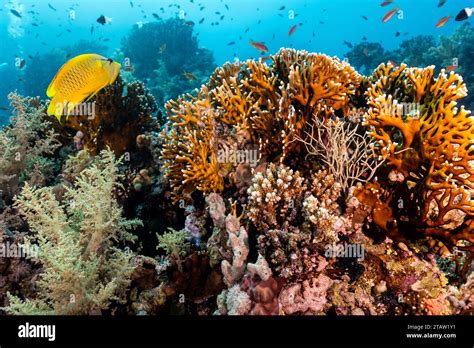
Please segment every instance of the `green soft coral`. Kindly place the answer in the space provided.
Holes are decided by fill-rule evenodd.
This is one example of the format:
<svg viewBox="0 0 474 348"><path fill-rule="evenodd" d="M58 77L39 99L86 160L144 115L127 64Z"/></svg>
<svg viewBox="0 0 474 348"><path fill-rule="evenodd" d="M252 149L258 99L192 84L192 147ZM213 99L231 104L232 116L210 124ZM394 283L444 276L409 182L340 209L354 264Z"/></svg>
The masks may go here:
<svg viewBox="0 0 474 348"><path fill-rule="evenodd" d="M116 247L117 242L131 242L134 238L129 231L142 223L138 220L126 220L122 215L122 210L115 199L114 194L120 176L117 169L119 164L110 150L104 150L93 162L78 175L72 187L67 188L62 202L57 200L52 187L35 188L26 183L20 196L16 198L15 206L25 218L35 235L28 241L39 246L38 260L45 268L37 284L39 292L37 298L22 300L9 294L9 306L4 308L7 313L14 314L92 314L108 309L112 300L119 301L124 298L134 268L132 262L133 253L124 251Z"/></svg>
<svg viewBox="0 0 474 348"><path fill-rule="evenodd" d="M188 234L185 230L178 231L168 227L168 232L166 232L162 235L156 234L159 242L158 248L164 250L166 254L175 254L180 256L184 256L188 253L191 243L187 242Z"/></svg>
<svg viewBox="0 0 474 348"><path fill-rule="evenodd" d="M3 197L9 200L24 183L43 185L54 176L54 172L57 168L57 161L54 157L55 152L60 146L57 133L53 130L40 102L36 99L24 98L12 92L9 96L14 113L9 126L0 129L0 190Z"/></svg>

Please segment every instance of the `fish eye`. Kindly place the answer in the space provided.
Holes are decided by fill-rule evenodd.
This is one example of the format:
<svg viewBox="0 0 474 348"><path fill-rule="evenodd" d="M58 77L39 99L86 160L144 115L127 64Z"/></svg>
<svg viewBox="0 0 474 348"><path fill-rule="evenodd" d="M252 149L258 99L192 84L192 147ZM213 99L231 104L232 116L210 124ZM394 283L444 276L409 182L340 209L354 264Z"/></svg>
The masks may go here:
<svg viewBox="0 0 474 348"><path fill-rule="evenodd" d="M113 59L109 58L107 60L110 64L113 63Z"/></svg>

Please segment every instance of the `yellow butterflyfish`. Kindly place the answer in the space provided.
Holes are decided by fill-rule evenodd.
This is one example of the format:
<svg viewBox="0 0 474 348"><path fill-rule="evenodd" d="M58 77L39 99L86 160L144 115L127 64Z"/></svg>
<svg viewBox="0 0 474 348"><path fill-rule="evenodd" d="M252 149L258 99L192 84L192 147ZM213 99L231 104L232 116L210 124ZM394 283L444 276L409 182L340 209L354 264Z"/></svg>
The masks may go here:
<svg viewBox="0 0 474 348"><path fill-rule="evenodd" d="M69 116L74 107L86 100L90 99L103 88L115 81L122 65L112 60L97 54L84 54L75 57L64 64L60 69L50 84L46 93L48 97L52 98L47 111L48 115L54 115L60 120L66 106L67 108L67 116Z"/></svg>

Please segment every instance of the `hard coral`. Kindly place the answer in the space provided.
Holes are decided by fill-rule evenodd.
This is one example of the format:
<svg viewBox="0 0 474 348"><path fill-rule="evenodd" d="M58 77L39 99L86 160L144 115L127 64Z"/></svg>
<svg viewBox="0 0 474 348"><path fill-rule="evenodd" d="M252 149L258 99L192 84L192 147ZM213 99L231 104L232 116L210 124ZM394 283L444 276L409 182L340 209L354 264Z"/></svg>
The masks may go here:
<svg viewBox="0 0 474 348"><path fill-rule="evenodd" d="M369 107L366 122L371 129L371 135L378 143L376 149L380 156L386 157L389 170L398 170L401 179L383 186L385 204L393 210L394 220L391 227L381 227L396 230L407 224L415 227L417 233L436 236L449 245L454 245L461 240L469 242L472 250L474 222L474 202L472 198L474 187L474 124L468 110L456 106L458 100L466 95L466 89L460 76L453 73L447 74L443 71L435 78L433 66L424 69L408 68L404 65L395 67L389 63L381 65L374 73L372 86L366 91ZM406 111L405 105L415 105L412 110Z"/></svg>
<svg viewBox="0 0 474 348"><path fill-rule="evenodd" d="M215 65L212 51L198 46L197 36L193 34L193 27L186 24L186 21L178 18L171 18L166 20L160 19L150 23L145 23L141 26L134 26L127 37L123 39L122 44L123 59L133 68L132 74L142 81L148 81L147 85L161 107L168 99L175 98L198 87L211 75ZM189 79L183 72L191 73L194 78Z"/></svg>
<svg viewBox="0 0 474 348"><path fill-rule="evenodd" d="M165 163L166 173L169 178L177 196L181 197L197 189L205 193L222 191L226 185L226 178L221 175L228 161L219 158L219 143L236 143L237 150L255 150L258 145L259 156L272 161L276 159L283 161L291 154L304 154L304 149L294 141L296 136L304 137L304 128L315 112L320 117L326 118L349 107L351 95L355 93L362 78L348 64L321 54L311 54L305 51L282 49L273 58L273 65L269 66L263 62L250 60L244 63L227 64L216 70L209 83L196 92L195 96L188 95L167 103L166 107L171 123L171 129L165 136L166 141L162 154ZM238 166L234 163L231 168Z"/></svg>
<svg viewBox="0 0 474 348"><path fill-rule="evenodd" d="M136 148L136 138L145 132L159 129L155 116L157 109L154 98L148 91L141 82L132 82L127 84L119 77L114 83L98 93L92 101L94 108L93 114L70 116L64 125L65 129L70 128L74 129L75 133L81 132L83 145L91 154L96 154L108 147L120 156L126 152L130 152Z"/></svg>
<svg viewBox="0 0 474 348"><path fill-rule="evenodd" d="M300 176L300 172L295 172L290 168L284 165L280 165L270 164L264 173L256 173L252 180L253 184L248 190L249 200L247 208L249 217L261 232L267 229L282 227L285 224L290 224L297 218L296 214L301 203L302 195L305 189L304 178Z"/></svg>

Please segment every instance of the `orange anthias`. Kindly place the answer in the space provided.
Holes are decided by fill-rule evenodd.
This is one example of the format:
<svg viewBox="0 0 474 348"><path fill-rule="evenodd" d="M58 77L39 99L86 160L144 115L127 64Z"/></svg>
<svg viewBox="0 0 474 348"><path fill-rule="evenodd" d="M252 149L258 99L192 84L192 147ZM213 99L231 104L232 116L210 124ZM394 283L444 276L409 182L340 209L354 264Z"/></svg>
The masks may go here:
<svg viewBox="0 0 474 348"><path fill-rule="evenodd" d="M439 28L445 25L452 16L446 16L442 18L437 22L438 23L434 26L437 28Z"/></svg>
<svg viewBox="0 0 474 348"><path fill-rule="evenodd" d="M266 45L260 42L250 41L250 44L254 47L260 51L264 52L268 52L268 49Z"/></svg>
<svg viewBox="0 0 474 348"><path fill-rule="evenodd" d="M398 7L396 8L395 8L387 12L384 16L382 20L383 23L384 21L384 23L388 21L396 14L399 9Z"/></svg>

